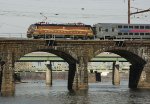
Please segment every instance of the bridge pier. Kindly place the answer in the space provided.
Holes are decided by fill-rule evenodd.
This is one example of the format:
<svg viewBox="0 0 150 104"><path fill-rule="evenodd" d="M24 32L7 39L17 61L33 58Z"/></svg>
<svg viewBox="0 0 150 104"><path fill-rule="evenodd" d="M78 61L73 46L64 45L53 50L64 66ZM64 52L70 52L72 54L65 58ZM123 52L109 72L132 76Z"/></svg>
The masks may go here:
<svg viewBox="0 0 150 104"><path fill-rule="evenodd" d="M112 78L112 84L115 85L120 85L120 77L119 68L119 64L115 62L113 62L113 71L112 75L113 73Z"/></svg>
<svg viewBox="0 0 150 104"><path fill-rule="evenodd" d="M141 75L138 86L140 88L150 88L150 57L149 60L148 59L146 66L145 64L143 71L142 69Z"/></svg>
<svg viewBox="0 0 150 104"><path fill-rule="evenodd" d="M79 64L76 64L76 71L73 85L73 89L78 90L87 90L88 88L88 73L87 66L87 62L85 57L80 57L79 60Z"/></svg>
<svg viewBox="0 0 150 104"><path fill-rule="evenodd" d="M47 66L46 75L46 85L51 86L52 86L52 65L50 61L50 64L45 65Z"/></svg>
<svg viewBox="0 0 150 104"><path fill-rule="evenodd" d="M4 62L0 61L0 93L1 91L2 80L3 72L3 66Z"/></svg>
<svg viewBox="0 0 150 104"><path fill-rule="evenodd" d="M75 79L75 81L77 80L77 77L75 77L75 72L76 72L76 64L69 64L69 71L68 71L68 90L73 90L73 83L74 83L74 86L78 85L77 84L75 85L75 83L78 83L76 82L74 83L74 79ZM75 88L76 88L76 87Z"/></svg>
<svg viewBox="0 0 150 104"><path fill-rule="evenodd" d="M1 95L4 96L13 96L15 92L15 88L14 75L14 71L13 67L14 69L13 57L13 53L8 52L4 58L5 62L5 63L2 68L3 70L2 82L1 89Z"/></svg>
<svg viewBox="0 0 150 104"><path fill-rule="evenodd" d="M1 89L2 79L2 71L0 67L0 91L1 93Z"/></svg>
<svg viewBox="0 0 150 104"><path fill-rule="evenodd" d="M137 88L139 83L140 83L140 79L143 68L143 66L137 65L132 65L130 66L129 77L129 88Z"/></svg>

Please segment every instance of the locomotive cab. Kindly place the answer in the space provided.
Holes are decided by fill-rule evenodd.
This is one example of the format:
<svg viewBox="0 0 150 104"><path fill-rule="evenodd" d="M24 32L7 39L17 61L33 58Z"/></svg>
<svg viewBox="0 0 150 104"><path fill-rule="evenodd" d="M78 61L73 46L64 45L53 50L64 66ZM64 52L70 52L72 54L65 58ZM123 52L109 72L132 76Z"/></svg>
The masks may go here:
<svg viewBox="0 0 150 104"><path fill-rule="evenodd" d="M30 25L27 32L27 36L28 38L32 38L36 28L38 27L34 24L33 24L31 25Z"/></svg>

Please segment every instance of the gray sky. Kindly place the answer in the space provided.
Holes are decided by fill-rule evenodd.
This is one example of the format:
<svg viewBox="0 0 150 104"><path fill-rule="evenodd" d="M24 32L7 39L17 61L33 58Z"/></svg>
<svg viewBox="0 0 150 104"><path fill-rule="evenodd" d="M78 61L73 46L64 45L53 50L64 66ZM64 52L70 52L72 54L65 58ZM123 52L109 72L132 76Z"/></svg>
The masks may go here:
<svg viewBox="0 0 150 104"><path fill-rule="evenodd" d="M39 13L43 13L48 19L45 21L52 23L60 23L77 22L81 22L83 23L92 25L96 23L127 23L127 0L0 0L0 33L26 33L27 30L30 24L34 24L33 23L42 21L45 18ZM150 12L146 12L148 13L144 13L136 15L131 17L131 23L145 23L150 24ZM150 8L150 0L131 0L131 7L134 7L142 9L146 9ZM136 9L131 9L132 13L136 11Z"/></svg>

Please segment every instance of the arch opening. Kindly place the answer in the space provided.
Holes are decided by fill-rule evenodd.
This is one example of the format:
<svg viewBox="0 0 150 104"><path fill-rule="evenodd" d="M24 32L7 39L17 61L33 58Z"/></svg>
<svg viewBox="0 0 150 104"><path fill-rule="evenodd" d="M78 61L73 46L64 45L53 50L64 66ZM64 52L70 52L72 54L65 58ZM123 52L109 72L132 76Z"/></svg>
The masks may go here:
<svg viewBox="0 0 150 104"><path fill-rule="evenodd" d="M108 52L103 52L99 54L96 57L92 58L88 64L89 75L93 74L93 75L95 78L93 82L95 81L96 82L101 82L97 84L100 85L111 85L109 86L114 85L127 85L127 79L129 79L129 72L128 74L130 64L127 60L116 54ZM114 75L116 74L119 78L115 77L118 79L114 79ZM113 72L118 71L115 73ZM91 77L90 75L89 77ZM90 78L89 79L90 81Z"/></svg>
<svg viewBox="0 0 150 104"><path fill-rule="evenodd" d="M99 68L97 68L102 70L100 71L95 70L93 71L94 70L89 70L89 73L96 71L95 75L95 78L98 77L100 78L98 79L101 83L102 80L105 80L101 78L105 75L108 75L108 72L105 72L104 74L104 68L105 70L104 66L107 66L107 70L116 70L115 67L117 68L117 67L119 68L120 66L119 58L115 60L111 59L112 60L108 60L109 64L105 61L107 60L103 57L108 58L111 52L112 55L112 53L124 59L121 61L126 60L127 63L128 62L127 68L128 70L127 69L128 74L126 75L128 79L128 83L127 83L129 88L137 88L139 83L140 83L140 80L141 74L143 70L144 66L146 63L146 61L139 56L131 52L123 50L108 50L104 52L106 54L104 55L106 56L101 55L103 53L103 52L98 52L101 53L94 58L91 59L91 63L92 61L93 60L99 62ZM114 79L115 80L113 77L114 77L113 74L117 72L112 71L111 77L112 79L112 83ZM100 57L100 54L101 56L101 60L100 58L99 61L97 57ZM121 63L125 63L126 62L121 62ZM118 72L121 73L122 75L122 72ZM124 69L121 70L124 71ZM119 61L119 65L118 63ZM119 70L121 69L117 69ZM96 73L98 72L98 74ZM97 77L96 74L97 75L98 75ZM99 75L101 76L99 77Z"/></svg>
<svg viewBox="0 0 150 104"><path fill-rule="evenodd" d="M56 72L54 77L58 77L60 74L59 75L60 70L60 66L65 63L66 64L63 70L64 71L66 72L61 76L65 77L65 81L67 77L68 83L68 90L72 90L73 82L75 74L76 68L76 60L71 56L70 55L60 51L52 50L48 50L42 49L44 50L38 50L38 51L39 52L50 53L54 55L55 56L51 56L54 58L55 57L59 58L58 57L60 58L58 59L59 61L57 65L56 67L54 63L55 60L49 60L47 67L48 69L51 68L53 69L54 67L58 69L56 70L54 71ZM41 58L40 60L36 60L39 62L42 61ZM37 51L35 51L32 53L36 53ZM49 67L50 64L51 64L53 65ZM35 65L31 66L34 67L35 67ZM27 53L25 56L28 55ZM26 62L28 62L27 59ZM40 63L36 63L38 64Z"/></svg>
<svg viewBox="0 0 150 104"><path fill-rule="evenodd" d="M146 63L146 61L139 56L131 52L123 50L113 50L108 52L112 52L119 55L124 58L128 60L128 62L130 62L131 63L129 71L129 86L128 84L129 88L137 88L140 83L140 80L142 72L144 68L144 66Z"/></svg>

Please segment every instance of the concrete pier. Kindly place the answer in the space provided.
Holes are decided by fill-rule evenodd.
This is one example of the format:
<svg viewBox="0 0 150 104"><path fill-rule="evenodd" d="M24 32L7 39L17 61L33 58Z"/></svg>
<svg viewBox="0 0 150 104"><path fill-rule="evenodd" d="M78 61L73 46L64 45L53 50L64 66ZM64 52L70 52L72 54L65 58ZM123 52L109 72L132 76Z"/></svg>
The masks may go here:
<svg viewBox="0 0 150 104"><path fill-rule="evenodd" d="M14 75L14 68L13 70L14 66L13 64L14 64L12 61L14 57L12 56L14 56L13 53L9 52L9 49L8 52L6 56L4 58L4 62L5 62L3 66L2 65L3 73L2 71L3 75L2 78L1 91L1 95L4 96L13 96L15 92L15 88Z"/></svg>
<svg viewBox="0 0 150 104"><path fill-rule="evenodd" d="M87 65L87 61L86 57L82 57L81 55L79 64L76 64L76 71L74 81L73 88L76 90L87 90L88 88L88 74Z"/></svg>
<svg viewBox="0 0 150 104"><path fill-rule="evenodd" d="M69 64L68 78L68 90L73 90L73 82L74 84L74 86L78 79L74 79L79 77L75 77L76 68L76 64ZM74 80L75 80L76 81L74 81ZM77 85L78 84L76 84L76 85ZM75 88L76 88L77 87L75 87Z"/></svg>
<svg viewBox="0 0 150 104"><path fill-rule="evenodd" d="M2 67L2 65L3 67L2 62L0 62L0 91L1 93L1 89L2 81L3 71Z"/></svg>
<svg viewBox="0 0 150 104"><path fill-rule="evenodd" d="M143 66L141 65L132 65L130 66L129 79L129 88L137 88L139 83L141 74L142 72Z"/></svg>
<svg viewBox="0 0 150 104"><path fill-rule="evenodd" d="M46 85L51 86L52 86L52 66L50 61L50 64L45 65L47 66L46 75Z"/></svg>
<svg viewBox="0 0 150 104"><path fill-rule="evenodd" d="M119 68L119 64L115 62L113 64L113 71L112 75L113 73L112 78L112 84L115 85L120 85L120 77Z"/></svg>

